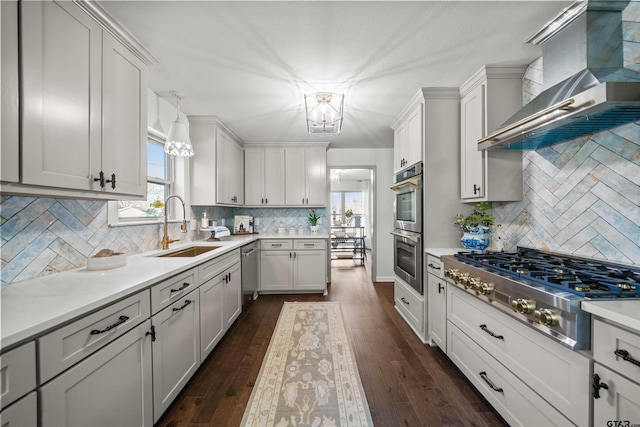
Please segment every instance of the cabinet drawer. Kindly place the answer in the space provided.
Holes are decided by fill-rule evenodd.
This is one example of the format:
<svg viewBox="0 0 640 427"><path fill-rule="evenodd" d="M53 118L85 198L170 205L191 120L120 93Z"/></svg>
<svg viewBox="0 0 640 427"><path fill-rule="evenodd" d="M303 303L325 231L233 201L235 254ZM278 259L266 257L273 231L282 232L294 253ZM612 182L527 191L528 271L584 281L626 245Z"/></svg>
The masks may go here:
<svg viewBox="0 0 640 427"><path fill-rule="evenodd" d="M204 283L240 261L240 250L238 249L226 254L218 257L202 264L198 268L199 280L199 284Z"/></svg>
<svg viewBox="0 0 640 427"><path fill-rule="evenodd" d="M405 318L418 333L422 334L424 327L424 300L420 297L406 285L396 279L394 286L394 298L396 307L405 317Z"/></svg>
<svg viewBox="0 0 640 427"><path fill-rule="evenodd" d="M448 320L469 336L537 393L547 398L550 403L577 425L589 425L589 413L583 409L590 406L590 369L591 361L581 353L573 351L551 340L491 306L460 289L452 285L448 287L447 300Z"/></svg>
<svg viewBox="0 0 640 427"><path fill-rule="evenodd" d="M293 240L294 249L298 250L313 249L326 249L326 240L308 240Z"/></svg>
<svg viewBox="0 0 640 427"><path fill-rule="evenodd" d="M190 292L198 286L197 269L194 268L155 285L151 289L151 307L152 313L156 313L174 302Z"/></svg>
<svg viewBox="0 0 640 427"><path fill-rule="evenodd" d="M35 340L5 353L0 356L0 394L1 408L4 408L24 395L31 390L35 389L36 385L36 359Z"/></svg>
<svg viewBox="0 0 640 427"><path fill-rule="evenodd" d="M0 422L3 427L37 427L38 425L37 418L38 420L37 392L34 391L7 408L2 410L0 414Z"/></svg>
<svg viewBox="0 0 640 427"><path fill-rule="evenodd" d="M464 333L455 326L450 324L448 330L448 355L477 389L505 419L511 425L534 426L575 426L507 369L503 366ZM588 413L587 406L580 410Z"/></svg>
<svg viewBox="0 0 640 427"><path fill-rule="evenodd" d="M292 244L292 240L280 239L275 239L271 240L261 240L261 250L290 250L293 248Z"/></svg>
<svg viewBox="0 0 640 427"><path fill-rule="evenodd" d="M428 272L442 279L444 270L443 268L443 264L441 260L437 257L431 255L427 255L427 268Z"/></svg>
<svg viewBox="0 0 640 427"><path fill-rule="evenodd" d="M150 301L149 292L145 290L82 318L68 325L39 338L40 352L39 362L40 368L40 382L44 383L63 371L109 343L146 319L150 317Z"/></svg>
<svg viewBox="0 0 640 427"><path fill-rule="evenodd" d="M640 366L635 364L630 360L640 361L640 335L631 332L602 321L598 319L594 319L593 324L593 345L594 359L598 362L640 384ZM624 360L625 351L628 360Z"/></svg>

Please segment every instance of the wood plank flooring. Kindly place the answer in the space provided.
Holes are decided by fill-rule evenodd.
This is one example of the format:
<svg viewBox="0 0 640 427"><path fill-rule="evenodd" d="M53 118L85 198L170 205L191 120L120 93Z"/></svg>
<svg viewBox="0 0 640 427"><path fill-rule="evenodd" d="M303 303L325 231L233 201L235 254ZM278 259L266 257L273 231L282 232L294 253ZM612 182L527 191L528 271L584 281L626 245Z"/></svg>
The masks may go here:
<svg viewBox="0 0 640 427"><path fill-rule="evenodd" d="M340 302L347 330L375 426L470 426L483 427L508 425L478 393L441 350L421 343L398 314L393 305L393 283L371 283L368 262L364 267L349 260L334 260L332 264L332 281L327 298L319 294L305 295L264 295L244 306L242 314L158 423L161 427L202 426L239 426L284 301L319 301L328 300Z"/></svg>

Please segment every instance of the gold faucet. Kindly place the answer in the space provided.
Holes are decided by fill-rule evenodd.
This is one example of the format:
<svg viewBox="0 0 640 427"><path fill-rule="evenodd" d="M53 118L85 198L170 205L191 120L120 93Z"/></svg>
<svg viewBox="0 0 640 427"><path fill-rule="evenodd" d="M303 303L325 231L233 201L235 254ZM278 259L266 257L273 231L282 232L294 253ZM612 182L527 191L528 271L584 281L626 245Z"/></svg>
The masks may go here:
<svg viewBox="0 0 640 427"><path fill-rule="evenodd" d="M175 240L171 240L168 238L167 209L167 202L172 198L178 198L182 202L183 214L183 219L181 229L182 234L187 232L186 220L185 207L185 202L180 196L176 195L171 195L166 198L164 205L164 234L161 242L163 249L168 249L170 243L178 241L179 239Z"/></svg>

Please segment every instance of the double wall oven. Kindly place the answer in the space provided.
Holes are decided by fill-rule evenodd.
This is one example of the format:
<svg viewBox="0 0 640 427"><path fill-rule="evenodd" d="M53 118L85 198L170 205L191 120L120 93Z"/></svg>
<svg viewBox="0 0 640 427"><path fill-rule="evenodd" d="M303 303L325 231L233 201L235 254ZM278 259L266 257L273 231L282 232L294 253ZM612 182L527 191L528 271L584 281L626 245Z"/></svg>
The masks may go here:
<svg viewBox="0 0 640 427"><path fill-rule="evenodd" d="M394 184L391 188L394 193L394 229L391 233L394 240L394 270L395 274L421 294L423 293L422 270L423 249L422 236L423 229L422 224L422 195L423 191L422 180L422 163L417 163L402 170L395 175Z"/></svg>

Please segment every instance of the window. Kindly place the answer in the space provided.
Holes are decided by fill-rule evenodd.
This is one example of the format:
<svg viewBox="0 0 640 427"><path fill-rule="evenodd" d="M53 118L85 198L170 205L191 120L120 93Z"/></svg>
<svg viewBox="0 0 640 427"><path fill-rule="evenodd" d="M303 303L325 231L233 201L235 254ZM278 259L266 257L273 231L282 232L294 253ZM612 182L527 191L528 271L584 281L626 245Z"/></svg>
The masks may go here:
<svg viewBox="0 0 640 427"><path fill-rule="evenodd" d="M156 221L164 217L164 201L171 192L172 180L172 162L170 157L164 151L164 137L149 132L147 144L147 196L146 200L133 201L117 201L117 213L118 223L124 223L134 221Z"/></svg>
<svg viewBox="0 0 640 427"><path fill-rule="evenodd" d="M363 192L343 191L330 192L331 214L331 225L353 225L355 215L362 217L363 213ZM364 226L363 220L360 225ZM352 215L347 216L347 212Z"/></svg>

